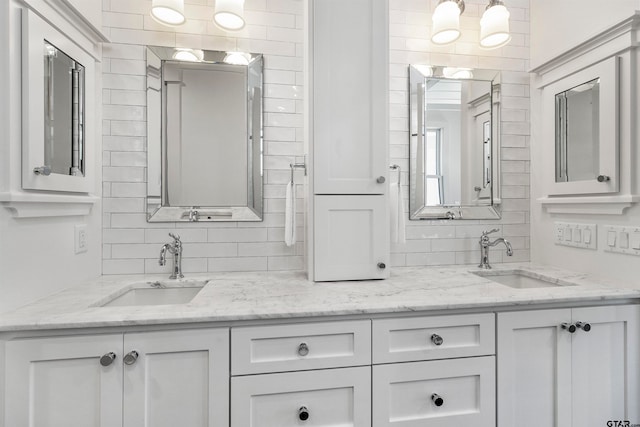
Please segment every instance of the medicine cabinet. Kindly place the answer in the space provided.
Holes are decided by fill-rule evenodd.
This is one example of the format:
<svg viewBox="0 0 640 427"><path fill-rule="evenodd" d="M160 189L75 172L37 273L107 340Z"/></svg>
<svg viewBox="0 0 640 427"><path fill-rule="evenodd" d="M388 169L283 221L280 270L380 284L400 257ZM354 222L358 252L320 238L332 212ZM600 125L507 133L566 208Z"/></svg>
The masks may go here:
<svg viewBox="0 0 640 427"><path fill-rule="evenodd" d="M93 134L96 124L92 122L94 107L94 59L68 37L64 35L29 9L22 9L23 120L22 159L22 188L26 190L43 190L78 193L90 193L94 190L93 179Z"/></svg>

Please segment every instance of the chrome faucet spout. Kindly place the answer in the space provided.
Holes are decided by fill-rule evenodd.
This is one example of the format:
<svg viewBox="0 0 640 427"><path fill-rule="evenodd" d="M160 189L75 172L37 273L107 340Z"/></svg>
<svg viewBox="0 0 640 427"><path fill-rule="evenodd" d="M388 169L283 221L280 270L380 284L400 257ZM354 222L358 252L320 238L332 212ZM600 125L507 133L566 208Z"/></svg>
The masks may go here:
<svg viewBox="0 0 640 427"><path fill-rule="evenodd" d="M505 239L501 237L497 238L493 241L490 241L488 234L499 231L497 228L493 230L483 232L479 242L481 250L481 260L478 266L479 268L488 269L492 268L489 262L489 248L497 245L501 243L505 244L507 256L512 256L513 252L512 245Z"/></svg>
<svg viewBox="0 0 640 427"><path fill-rule="evenodd" d="M165 265L166 261L166 253L167 251L173 255L173 265L172 274L170 275L170 279L184 278L181 268L182 254L182 243L179 236L169 232L169 236L173 238L173 242L164 244L161 249L160 256L159 265Z"/></svg>
<svg viewBox="0 0 640 427"><path fill-rule="evenodd" d="M166 251L170 249L170 245L168 244L164 244L161 249L160 254L159 265L163 266L166 262Z"/></svg>

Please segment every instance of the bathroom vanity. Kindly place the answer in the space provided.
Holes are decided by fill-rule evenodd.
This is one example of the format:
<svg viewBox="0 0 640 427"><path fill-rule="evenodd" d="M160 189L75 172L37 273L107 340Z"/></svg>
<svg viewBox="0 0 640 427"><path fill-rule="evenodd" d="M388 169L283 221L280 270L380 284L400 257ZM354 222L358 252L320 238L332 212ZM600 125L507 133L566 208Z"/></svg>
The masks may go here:
<svg viewBox="0 0 640 427"><path fill-rule="evenodd" d="M159 277L107 278L65 291L2 317L0 349L5 368L3 374L4 427L24 425L109 426L285 426L292 425L411 426L418 425L453 426L598 426L610 419L638 420L640 416L640 373L637 361L640 356L640 290L595 280L582 275L533 265L509 265L478 276L468 267L400 269L386 281L312 283L297 273L268 274L234 273L172 281ZM117 305L113 301L152 285L159 290L195 286L203 287L190 302L179 304Z"/></svg>

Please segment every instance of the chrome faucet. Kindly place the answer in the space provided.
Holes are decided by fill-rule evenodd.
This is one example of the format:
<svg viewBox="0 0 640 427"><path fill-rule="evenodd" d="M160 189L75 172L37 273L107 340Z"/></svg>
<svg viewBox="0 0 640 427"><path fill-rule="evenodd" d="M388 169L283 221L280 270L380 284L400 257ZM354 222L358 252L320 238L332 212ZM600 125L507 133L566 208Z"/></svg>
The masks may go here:
<svg viewBox="0 0 640 427"><path fill-rule="evenodd" d="M166 264L166 253L167 251L173 255L173 268L171 276L170 274L170 279L184 278L181 268L182 252L182 243L179 236L169 232L169 236L173 238L173 242L164 244L161 249L159 263L161 266Z"/></svg>
<svg viewBox="0 0 640 427"><path fill-rule="evenodd" d="M504 243L506 247L506 252L508 256L512 256L513 254L512 246L508 241L501 237L496 239L492 242L490 241L489 234L500 231L497 229L493 229L489 231L483 231L479 242L481 249L481 260L478 266L479 268L488 269L492 268L489 262L489 248L495 246L500 243Z"/></svg>

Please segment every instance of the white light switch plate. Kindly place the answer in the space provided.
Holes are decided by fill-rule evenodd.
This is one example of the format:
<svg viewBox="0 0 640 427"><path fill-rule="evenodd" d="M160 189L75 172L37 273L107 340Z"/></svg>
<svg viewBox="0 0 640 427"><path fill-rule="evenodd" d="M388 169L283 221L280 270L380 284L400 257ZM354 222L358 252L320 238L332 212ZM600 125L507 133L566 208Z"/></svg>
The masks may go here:
<svg viewBox="0 0 640 427"><path fill-rule="evenodd" d="M597 250L597 225L595 224L574 223L562 222L554 222L554 244L586 249Z"/></svg>
<svg viewBox="0 0 640 427"><path fill-rule="evenodd" d="M604 247L604 252L622 253L632 255L640 256L640 226L621 226L605 225L605 231L607 238L607 243Z"/></svg>

